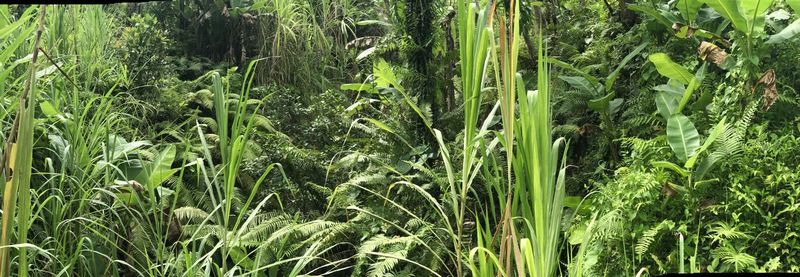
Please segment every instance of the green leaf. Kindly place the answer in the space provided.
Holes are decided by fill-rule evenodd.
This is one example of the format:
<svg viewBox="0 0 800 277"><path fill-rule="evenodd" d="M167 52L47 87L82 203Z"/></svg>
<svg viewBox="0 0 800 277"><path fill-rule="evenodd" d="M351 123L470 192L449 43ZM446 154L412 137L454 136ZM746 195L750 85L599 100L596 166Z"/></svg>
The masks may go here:
<svg viewBox="0 0 800 277"><path fill-rule="evenodd" d="M611 116L615 115L621 106L623 102L623 99L621 98L615 98L609 102L609 113Z"/></svg>
<svg viewBox="0 0 800 277"><path fill-rule="evenodd" d="M733 25L735 29L741 32L746 33L748 28L747 20L740 14L739 9L737 4L738 0L702 0L702 2L706 4L726 19L730 21ZM743 0L746 2L751 0ZM753 1L759 1L757 0L752 0Z"/></svg>
<svg viewBox="0 0 800 277"><path fill-rule="evenodd" d="M790 6L795 13L800 13L800 0L785 0L786 4Z"/></svg>
<svg viewBox="0 0 800 277"><path fill-rule="evenodd" d="M687 19L690 24L694 21L697 15L698 10L699 10L703 3L698 0L678 0L676 4L677 9L678 9L683 17Z"/></svg>
<svg viewBox="0 0 800 277"><path fill-rule="evenodd" d="M713 92L705 91L701 93L700 97L696 100L692 106L693 109L698 110L704 109L712 102L713 98Z"/></svg>
<svg viewBox="0 0 800 277"><path fill-rule="evenodd" d="M372 93L376 93L374 84L368 83L346 83L348 84L344 84L340 85L340 90L344 90L363 91Z"/></svg>
<svg viewBox="0 0 800 277"><path fill-rule="evenodd" d="M673 25L673 22L667 18L661 13L657 10L650 6L630 4L625 6L629 10L638 12L643 13L653 18L657 22L669 28Z"/></svg>
<svg viewBox="0 0 800 277"><path fill-rule="evenodd" d="M578 245L582 243L584 239L584 235L586 230L587 225L583 225L570 232L569 235L568 241L570 245Z"/></svg>
<svg viewBox="0 0 800 277"><path fill-rule="evenodd" d="M653 87L653 90L660 92L664 92L668 94L677 98L681 97L682 96L684 91L685 91L685 86L679 82L673 80L669 80L667 84L664 84Z"/></svg>
<svg viewBox="0 0 800 277"><path fill-rule="evenodd" d="M559 60L552 57L548 57L547 60L550 64L572 71L586 79L593 87L597 87L601 84L596 78L590 75L584 71L573 66L565 62Z"/></svg>
<svg viewBox="0 0 800 277"><path fill-rule="evenodd" d="M696 78L695 78L690 81L683 94L680 102L677 108L674 112L675 113L681 113L696 88L699 87L699 83Z"/></svg>
<svg viewBox="0 0 800 277"><path fill-rule="evenodd" d="M174 169L172 169L172 164L174 160L176 153L176 147L173 145L168 145L166 149L162 150L159 154L153 161L150 166L149 171L148 183L147 185L149 189L153 189L158 186L177 171Z"/></svg>
<svg viewBox="0 0 800 277"><path fill-rule="evenodd" d="M612 92L602 97L594 99L589 100L587 104L588 107L593 110L599 113L609 112L610 108L609 102L613 99L614 95L614 93Z"/></svg>
<svg viewBox="0 0 800 277"><path fill-rule="evenodd" d="M664 168L669 169L677 173L683 177L684 177L688 176L688 172L684 169L673 163L666 161L653 161L652 160L651 165L658 168Z"/></svg>
<svg viewBox="0 0 800 277"><path fill-rule="evenodd" d="M689 169L693 168L697 160L701 153L708 149L713 143L722 133L726 127L726 120L724 117L715 127L712 131L709 136L704 142L702 146L696 152L685 164L684 167Z"/></svg>
<svg viewBox="0 0 800 277"><path fill-rule="evenodd" d="M373 75L375 78L375 83L380 87L388 87L391 85L398 89L404 89L400 85L396 76L389 63L382 59L380 59L373 64Z"/></svg>
<svg viewBox="0 0 800 277"><path fill-rule="evenodd" d="M656 104L658 111L662 116L667 121L671 116L677 109L678 104L678 100L676 96L672 95L667 92L662 91L657 94L655 98Z"/></svg>
<svg viewBox="0 0 800 277"><path fill-rule="evenodd" d="M667 129L666 131L668 144L679 159L684 162L688 160L688 158L695 154L696 150L700 147L700 141L699 134L693 123L689 119L689 118L681 114L674 114L667 120Z"/></svg>
<svg viewBox="0 0 800 277"><path fill-rule="evenodd" d="M615 70L611 73L609 75L606 79L605 86L606 92L609 92L613 87L613 85L623 67L634 57L640 53L649 43L645 42L640 45L632 51L625 57L623 59L619 64Z"/></svg>
<svg viewBox="0 0 800 277"><path fill-rule="evenodd" d="M661 75L677 81L683 84L689 84L694 77L689 71L682 66L672 61L667 54L663 53L657 53L650 55L648 59L655 65L657 70Z"/></svg>
<svg viewBox="0 0 800 277"><path fill-rule="evenodd" d="M595 89L585 77L577 76L558 76L558 78L564 81L574 88L585 92L594 93Z"/></svg>
<svg viewBox="0 0 800 277"><path fill-rule="evenodd" d="M793 22L787 26L775 35L770 36L766 43L771 44L780 43L790 39L797 35L800 31L800 19Z"/></svg>
<svg viewBox="0 0 800 277"><path fill-rule="evenodd" d="M52 117L58 114L58 112L56 108L48 101L43 101L39 103L39 104L41 111L48 117Z"/></svg>
<svg viewBox="0 0 800 277"><path fill-rule="evenodd" d="M767 10L772 4L774 0L741 0L737 2L739 3L738 7L740 14L746 19L748 31L744 32L750 34L755 33L763 31L764 25L764 17Z"/></svg>

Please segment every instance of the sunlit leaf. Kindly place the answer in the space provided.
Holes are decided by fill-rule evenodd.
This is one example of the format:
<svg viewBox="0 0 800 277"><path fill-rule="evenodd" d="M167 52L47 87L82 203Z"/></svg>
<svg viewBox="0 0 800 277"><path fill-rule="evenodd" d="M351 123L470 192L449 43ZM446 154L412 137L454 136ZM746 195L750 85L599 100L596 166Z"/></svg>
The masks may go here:
<svg viewBox="0 0 800 277"><path fill-rule="evenodd" d="M650 55L648 59L655 65L658 72L662 75L669 78L677 81L683 84L687 84L691 82L692 79L694 79L694 75L690 73L687 69L680 65L672 61L668 55L664 53L657 53Z"/></svg>

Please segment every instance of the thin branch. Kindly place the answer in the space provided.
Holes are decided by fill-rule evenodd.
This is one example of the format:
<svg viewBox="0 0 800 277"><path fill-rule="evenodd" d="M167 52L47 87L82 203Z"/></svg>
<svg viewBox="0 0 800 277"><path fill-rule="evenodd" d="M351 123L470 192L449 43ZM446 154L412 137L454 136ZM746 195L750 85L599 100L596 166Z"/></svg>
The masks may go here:
<svg viewBox="0 0 800 277"><path fill-rule="evenodd" d="M78 86L55 61L40 47L39 46L39 50L58 70L73 86L77 88Z"/></svg>

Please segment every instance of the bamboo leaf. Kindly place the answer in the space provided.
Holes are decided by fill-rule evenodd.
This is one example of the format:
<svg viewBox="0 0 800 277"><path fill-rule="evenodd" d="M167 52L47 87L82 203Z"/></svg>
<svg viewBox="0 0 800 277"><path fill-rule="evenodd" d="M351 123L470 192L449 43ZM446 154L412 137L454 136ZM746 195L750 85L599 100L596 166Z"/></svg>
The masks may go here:
<svg viewBox="0 0 800 277"><path fill-rule="evenodd" d="M18 208L17 217L17 238L18 244L27 244L31 215L31 196L30 187L31 183L34 135L36 125L34 104L37 100L36 79L36 65L41 36L44 30L46 6L42 5L38 10L39 14L38 26L33 46L33 56L29 65L23 89L19 99L19 108L15 121L18 125L13 126L7 139L7 148L12 148L12 152L16 151L14 158L6 157L15 161L7 160L4 172L9 172L12 176L5 176L7 179L5 192L11 195L9 202L4 202L3 229L0 238L0 276L10 276L10 257L7 248L12 226L11 221L14 214L14 207ZM27 277L29 268L27 248L20 248L18 262L19 276ZM17 41L21 39L27 39L27 37L18 37ZM11 187L7 184L11 181ZM19 199L15 203L14 198Z"/></svg>

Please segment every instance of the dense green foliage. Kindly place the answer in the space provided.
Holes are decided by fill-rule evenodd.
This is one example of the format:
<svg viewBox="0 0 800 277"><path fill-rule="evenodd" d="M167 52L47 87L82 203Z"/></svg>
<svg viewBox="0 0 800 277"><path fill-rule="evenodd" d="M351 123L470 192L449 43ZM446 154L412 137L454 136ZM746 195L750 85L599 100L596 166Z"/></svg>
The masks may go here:
<svg viewBox="0 0 800 277"><path fill-rule="evenodd" d="M3 174L0 276L651 276L667 273L800 271L800 100L800 36L800 0L542 0L247 0L195 1L179 0L94 6L0 5L0 118Z"/></svg>

